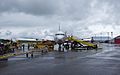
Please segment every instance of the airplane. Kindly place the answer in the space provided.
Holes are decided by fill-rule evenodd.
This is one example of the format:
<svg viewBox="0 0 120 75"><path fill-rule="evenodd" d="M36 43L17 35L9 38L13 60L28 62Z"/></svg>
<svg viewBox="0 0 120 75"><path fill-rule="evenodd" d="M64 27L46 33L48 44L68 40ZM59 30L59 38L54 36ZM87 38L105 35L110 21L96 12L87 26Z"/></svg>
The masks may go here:
<svg viewBox="0 0 120 75"><path fill-rule="evenodd" d="M59 30L55 35L55 41L57 44L61 44L65 41L66 35L62 30L61 32L60 26L59 24Z"/></svg>
<svg viewBox="0 0 120 75"><path fill-rule="evenodd" d="M61 32L60 26L59 24L59 30L55 35L55 43L59 45L58 49L60 52L62 48L61 48L63 43L65 42L66 35L62 30Z"/></svg>
<svg viewBox="0 0 120 75"><path fill-rule="evenodd" d="M55 42L59 44L61 43L62 44L65 40L65 33L61 31L58 31L55 35Z"/></svg>

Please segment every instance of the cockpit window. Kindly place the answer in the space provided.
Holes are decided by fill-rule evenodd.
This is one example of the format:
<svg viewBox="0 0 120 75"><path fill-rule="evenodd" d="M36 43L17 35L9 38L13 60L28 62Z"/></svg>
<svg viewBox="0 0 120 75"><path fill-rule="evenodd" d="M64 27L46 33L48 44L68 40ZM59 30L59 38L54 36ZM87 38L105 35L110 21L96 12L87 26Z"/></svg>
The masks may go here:
<svg viewBox="0 0 120 75"><path fill-rule="evenodd" d="M65 35L63 34L55 34L58 35Z"/></svg>

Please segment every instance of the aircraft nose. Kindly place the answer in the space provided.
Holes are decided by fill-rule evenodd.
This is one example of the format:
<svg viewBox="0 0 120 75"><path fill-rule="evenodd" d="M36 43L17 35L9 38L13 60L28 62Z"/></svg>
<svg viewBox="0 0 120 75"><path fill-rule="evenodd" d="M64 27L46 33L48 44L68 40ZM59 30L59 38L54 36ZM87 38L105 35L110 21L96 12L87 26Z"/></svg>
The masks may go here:
<svg viewBox="0 0 120 75"><path fill-rule="evenodd" d="M57 39L63 39L65 37L63 36L57 36Z"/></svg>

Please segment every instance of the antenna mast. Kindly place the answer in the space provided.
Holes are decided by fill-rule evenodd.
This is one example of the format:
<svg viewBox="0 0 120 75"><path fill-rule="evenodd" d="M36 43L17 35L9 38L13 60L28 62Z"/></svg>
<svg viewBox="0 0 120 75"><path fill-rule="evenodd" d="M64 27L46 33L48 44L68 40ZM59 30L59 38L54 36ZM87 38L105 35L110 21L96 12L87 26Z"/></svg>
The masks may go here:
<svg viewBox="0 0 120 75"><path fill-rule="evenodd" d="M60 27L60 23L59 26L59 32L61 30Z"/></svg>

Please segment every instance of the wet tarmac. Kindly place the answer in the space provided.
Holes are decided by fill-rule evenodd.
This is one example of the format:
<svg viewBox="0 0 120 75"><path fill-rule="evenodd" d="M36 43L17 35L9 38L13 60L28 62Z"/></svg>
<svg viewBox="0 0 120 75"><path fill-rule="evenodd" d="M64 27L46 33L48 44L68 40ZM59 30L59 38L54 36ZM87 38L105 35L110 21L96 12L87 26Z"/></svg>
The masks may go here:
<svg viewBox="0 0 120 75"><path fill-rule="evenodd" d="M86 50L75 52L70 52L72 51L66 52L52 52L42 55L39 53L34 54L34 57L32 58L27 58L24 56L23 55L12 58L11 58L6 62L0 62L0 75L120 75L120 47L119 45L103 44L103 49L97 50Z"/></svg>

